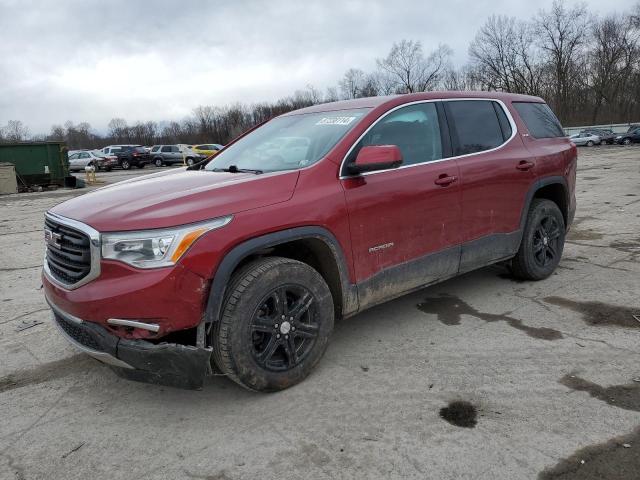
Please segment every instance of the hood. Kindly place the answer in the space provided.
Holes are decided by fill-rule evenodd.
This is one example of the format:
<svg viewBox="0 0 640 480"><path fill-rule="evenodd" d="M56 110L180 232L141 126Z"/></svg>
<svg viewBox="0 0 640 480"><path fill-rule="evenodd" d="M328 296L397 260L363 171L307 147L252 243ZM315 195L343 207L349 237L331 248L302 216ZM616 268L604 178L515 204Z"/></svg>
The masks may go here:
<svg viewBox="0 0 640 480"><path fill-rule="evenodd" d="M299 175L297 171L262 174L214 172L199 170L166 171L120 182L71 199L52 208L50 212L86 223L101 232L162 228L191 223L283 202L291 198Z"/></svg>

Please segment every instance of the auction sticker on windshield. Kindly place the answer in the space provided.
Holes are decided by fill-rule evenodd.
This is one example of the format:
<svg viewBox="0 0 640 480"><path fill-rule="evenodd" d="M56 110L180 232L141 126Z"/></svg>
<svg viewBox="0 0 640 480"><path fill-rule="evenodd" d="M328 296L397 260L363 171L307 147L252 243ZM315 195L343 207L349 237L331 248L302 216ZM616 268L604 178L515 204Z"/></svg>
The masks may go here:
<svg viewBox="0 0 640 480"><path fill-rule="evenodd" d="M348 125L357 118L353 116L334 116L332 117L325 117L319 120L315 125Z"/></svg>

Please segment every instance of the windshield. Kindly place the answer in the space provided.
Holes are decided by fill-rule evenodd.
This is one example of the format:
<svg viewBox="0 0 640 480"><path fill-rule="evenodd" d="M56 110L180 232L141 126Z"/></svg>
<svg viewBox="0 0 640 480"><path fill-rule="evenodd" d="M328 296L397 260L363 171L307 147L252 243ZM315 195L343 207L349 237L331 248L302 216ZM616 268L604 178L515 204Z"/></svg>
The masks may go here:
<svg viewBox="0 0 640 480"><path fill-rule="evenodd" d="M369 109L358 109L293 115L275 118L224 150L205 166L206 170L225 169L234 166L240 169L249 169L269 172L296 169L311 165L323 158L336 143L362 119Z"/></svg>

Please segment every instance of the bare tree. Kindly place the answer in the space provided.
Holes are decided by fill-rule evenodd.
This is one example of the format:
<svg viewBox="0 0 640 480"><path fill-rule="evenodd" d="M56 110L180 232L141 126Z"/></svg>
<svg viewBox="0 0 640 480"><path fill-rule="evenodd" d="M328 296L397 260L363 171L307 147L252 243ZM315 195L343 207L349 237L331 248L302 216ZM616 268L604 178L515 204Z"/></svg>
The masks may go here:
<svg viewBox="0 0 640 480"><path fill-rule="evenodd" d="M622 91L629 88L633 79L634 69L638 56L638 27L636 27L632 16L611 15L595 22L593 26L592 40L593 48L590 54L590 78L594 101L592 113L592 123L596 123L603 106L608 107L609 121L614 111L625 106L616 103L620 101Z"/></svg>
<svg viewBox="0 0 640 480"><path fill-rule="evenodd" d="M389 74L395 82L397 91L401 93L410 93L431 90L437 86L442 73L448 65L449 59L452 53L451 49L445 45L441 45L425 58L421 42L403 39L399 43L394 43L387 57L377 60L378 67Z"/></svg>
<svg viewBox="0 0 640 480"><path fill-rule="evenodd" d="M2 128L2 136L4 137L4 141L11 143L26 141L29 136L29 129L19 120L9 120L6 126Z"/></svg>
<svg viewBox="0 0 640 480"><path fill-rule="evenodd" d="M478 79L484 88L492 90L498 90L535 95L539 95L543 87L544 69L541 60L533 48L533 30L529 25L523 22L517 22L515 18L494 15L489 18L480 30L471 44L469 50L472 65Z"/></svg>
<svg viewBox="0 0 640 480"><path fill-rule="evenodd" d="M125 119L121 118L113 118L108 124L108 128L109 136L117 143L123 143L129 141L129 128Z"/></svg>
<svg viewBox="0 0 640 480"><path fill-rule="evenodd" d="M339 82L339 86L342 98L345 99L351 99L359 97L366 81L366 75L361 69L353 68L349 68L345 73L343 77Z"/></svg>
<svg viewBox="0 0 640 480"><path fill-rule="evenodd" d="M484 87L481 81L480 81L476 71L471 66L467 65L459 69L450 68L444 72L442 81L443 89L455 91L465 91L480 90Z"/></svg>
<svg viewBox="0 0 640 480"><path fill-rule="evenodd" d="M566 118L570 113L574 105L573 101L581 96L576 94L580 89L584 80L584 71L583 67L585 63L585 48L589 30L590 18L584 4L579 4L569 8L565 6L564 0L555 0L550 11L541 11L534 22L539 45L545 54L545 60L549 70L550 78L550 92L556 110L561 118Z"/></svg>
<svg viewBox="0 0 640 480"><path fill-rule="evenodd" d="M334 102L339 100L338 89L335 87L328 87L325 94L324 99L327 102Z"/></svg>

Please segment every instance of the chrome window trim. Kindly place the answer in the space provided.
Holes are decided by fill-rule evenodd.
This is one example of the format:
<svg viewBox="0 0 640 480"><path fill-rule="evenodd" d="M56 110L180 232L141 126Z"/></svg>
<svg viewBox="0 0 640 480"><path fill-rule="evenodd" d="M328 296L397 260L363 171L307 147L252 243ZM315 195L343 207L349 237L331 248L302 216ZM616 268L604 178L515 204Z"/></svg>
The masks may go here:
<svg viewBox="0 0 640 480"><path fill-rule="evenodd" d="M90 240L90 251L91 265L89 273L79 281L73 284L67 284L57 279L51 274L46 257L46 247L43 265L43 270L47 279L56 285L66 290L73 290L92 281L100 275L100 262L101 258L100 247L100 233L91 227L83 223L54 213L46 212L44 216L52 221L77 230L87 235Z"/></svg>
<svg viewBox="0 0 640 480"><path fill-rule="evenodd" d="M504 102L498 99L486 97L478 97L472 98L462 97L460 98L452 98L421 100L405 103L397 106L389 110L382 115L363 132L351 146L343 158L339 170L339 178L340 180L378 174L407 168L453 160L493 152L502 148L512 141L518 132L517 126L509 110ZM511 126L511 136L500 145L491 149L462 155L448 157L440 159L422 162L409 165L404 165L397 168L387 169L353 175L343 175L344 167L347 159L355 147L368 132L379 122L388 115L402 108L413 105L426 103L464 101L470 101L487 101L496 102L503 110Z"/></svg>

